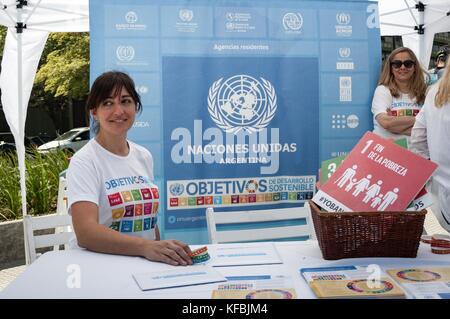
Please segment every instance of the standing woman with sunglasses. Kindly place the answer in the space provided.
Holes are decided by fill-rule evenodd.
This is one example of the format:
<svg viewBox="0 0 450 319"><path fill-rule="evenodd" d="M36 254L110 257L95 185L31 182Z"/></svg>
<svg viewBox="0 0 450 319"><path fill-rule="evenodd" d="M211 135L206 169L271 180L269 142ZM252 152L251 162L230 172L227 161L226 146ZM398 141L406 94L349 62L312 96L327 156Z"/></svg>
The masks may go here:
<svg viewBox="0 0 450 319"><path fill-rule="evenodd" d="M409 137L415 121L415 117L420 110L425 99L426 91L427 87L425 82L424 73L414 52L408 48L401 47L394 50L386 60L372 101L372 109L374 124L374 132L383 137L398 139L404 137Z"/></svg>

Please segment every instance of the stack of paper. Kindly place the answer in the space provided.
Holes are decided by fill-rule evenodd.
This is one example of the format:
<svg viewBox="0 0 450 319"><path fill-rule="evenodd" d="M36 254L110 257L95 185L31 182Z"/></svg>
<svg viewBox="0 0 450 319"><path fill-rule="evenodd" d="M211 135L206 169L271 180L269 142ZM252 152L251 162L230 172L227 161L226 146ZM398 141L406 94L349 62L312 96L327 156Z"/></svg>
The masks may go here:
<svg viewBox="0 0 450 319"><path fill-rule="evenodd" d="M227 282L219 285L212 293L212 298L215 299L294 299L298 297L295 290L292 286L292 278L284 275L256 274L257 275L239 276L226 276Z"/></svg>
<svg viewBox="0 0 450 319"><path fill-rule="evenodd" d="M422 299L450 299L450 267L442 267L438 268L434 267L422 267L420 268L387 269L387 273L392 277L415 298Z"/></svg>
<svg viewBox="0 0 450 319"><path fill-rule="evenodd" d="M405 295L401 288L391 279L387 275L376 277L371 275L371 271L365 266L340 266L337 267L301 268L300 272L318 298L404 298Z"/></svg>
<svg viewBox="0 0 450 319"><path fill-rule="evenodd" d="M166 288L178 287L211 283L226 281L226 278L213 268L208 266L200 265L194 265L196 266L182 267L173 270L158 272L153 272L137 274L132 274L135 280L141 290L150 290Z"/></svg>

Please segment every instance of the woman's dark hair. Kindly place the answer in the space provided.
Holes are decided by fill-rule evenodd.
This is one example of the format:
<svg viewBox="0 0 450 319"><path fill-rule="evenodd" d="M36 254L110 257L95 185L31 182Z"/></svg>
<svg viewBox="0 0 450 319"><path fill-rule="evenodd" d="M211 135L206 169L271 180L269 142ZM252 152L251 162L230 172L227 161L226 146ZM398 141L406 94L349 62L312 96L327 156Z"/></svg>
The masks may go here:
<svg viewBox="0 0 450 319"><path fill-rule="evenodd" d="M139 114L142 110L142 105L140 97L135 88L134 82L128 74L118 71L110 71L104 73L97 77L92 86L86 103L86 107L88 112L88 116L90 115L90 111L95 109L100 106L101 103L110 97L115 97L121 94L122 88L125 88L136 104L136 110ZM98 127L93 126L96 134L98 131Z"/></svg>

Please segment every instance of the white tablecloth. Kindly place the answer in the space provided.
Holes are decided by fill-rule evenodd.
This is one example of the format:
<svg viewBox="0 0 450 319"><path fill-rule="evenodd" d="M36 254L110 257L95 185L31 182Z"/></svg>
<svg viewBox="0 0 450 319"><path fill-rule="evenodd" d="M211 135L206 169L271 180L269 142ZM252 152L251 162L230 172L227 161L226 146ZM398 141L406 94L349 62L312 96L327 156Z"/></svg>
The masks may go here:
<svg viewBox="0 0 450 319"><path fill-rule="evenodd" d="M66 250L68 251L48 252L41 256L0 293L0 298L130 298L134 299L143 298L162 298L167 299L178 298L183 299L210 298L212 290L216 288L218 284L212 284L148 291L140 291L131 274L174 269L174 266L152 262L140 257L130 257L96 253L84 250ZM344 259L336 261L324 261L316 241L298 241L296 242L277 242L275 244L284 264L269 265L230 267L216 267L225 276L240 275L283 274L291 277L299 298L316 298L299 273L299 268L314 266L347 265L361 265L378 264L383 268L421 266L450 266L450 255L436 255L431 253L429 245L421 244L417 258L370 258ZM77 287L77 281L73 279L79 279L79 287Z"/></svg>

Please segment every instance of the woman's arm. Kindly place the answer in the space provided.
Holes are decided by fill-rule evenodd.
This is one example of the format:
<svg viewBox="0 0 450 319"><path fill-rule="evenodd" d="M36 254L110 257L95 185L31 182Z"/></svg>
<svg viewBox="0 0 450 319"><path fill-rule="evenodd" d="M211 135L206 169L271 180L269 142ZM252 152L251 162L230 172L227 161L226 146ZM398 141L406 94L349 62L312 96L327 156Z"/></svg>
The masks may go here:
<svg viewBox="0 0 450 319"><path fill-rule="evenodd" d="M426 107L425 105L418 114L416 118L415 124L413 128L409 145L409 149L413 152L423 157L428 159L430 157L427 139L427 132L425 112L426 112Z"/></svg>
<svg viewBox="0 0 450 319"><path fill-rule="evenodd" d="M176 240L150 240L138 237L129 236L125 234L118 232L98 223L98 208L96 204L88 201L81 201L72 204L71 208L72 220L73 225L79 245L89 250L105 253L135 256L141 256L153 261L158 261L173 265L185 265L192 264L192 260L189 256L190 250L186 244ZM156 234L159 239L159 229Z"/></svg>
<svg viewBox="0 0 450 319"><path fill-rule="evenodd" d="M380 113L375 118L380 125L381 126L388 131L392 133L398 134L411 135L411 130L414 125L415 121L415 116L398 116L400 117L388 115L388 113Z"/></svg>

